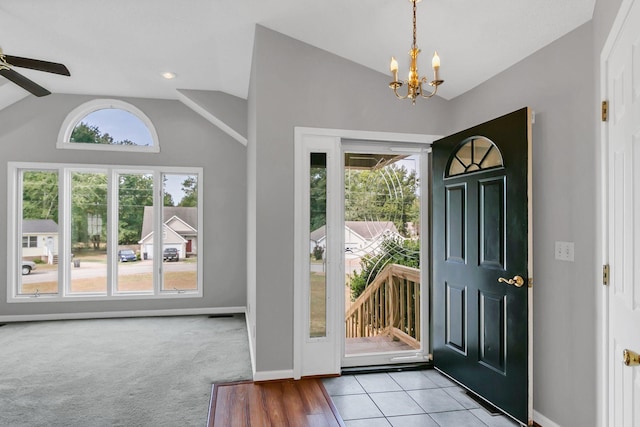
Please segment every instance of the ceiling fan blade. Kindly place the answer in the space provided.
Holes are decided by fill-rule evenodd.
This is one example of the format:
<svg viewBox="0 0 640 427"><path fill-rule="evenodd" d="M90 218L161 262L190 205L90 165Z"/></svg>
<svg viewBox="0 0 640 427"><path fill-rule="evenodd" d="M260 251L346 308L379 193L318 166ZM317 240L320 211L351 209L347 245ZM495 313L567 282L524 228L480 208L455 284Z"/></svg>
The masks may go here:
<svg viewBox="0 0 640 427"><path fill-rule="evenodd" d="M15 71L11 69L0 69L0 74L4 77L38 97L45 96L51 94L51 92L25 77Z"/></svg>
<svg viewBox="0 0 640 427"><path fill-rule="evenodd" d="M6 62L12 66L31 69L41 71L63 75L70 76L70 73L66 66L62 64L28 58L18 57L9 55L5 55Z"/></svg>

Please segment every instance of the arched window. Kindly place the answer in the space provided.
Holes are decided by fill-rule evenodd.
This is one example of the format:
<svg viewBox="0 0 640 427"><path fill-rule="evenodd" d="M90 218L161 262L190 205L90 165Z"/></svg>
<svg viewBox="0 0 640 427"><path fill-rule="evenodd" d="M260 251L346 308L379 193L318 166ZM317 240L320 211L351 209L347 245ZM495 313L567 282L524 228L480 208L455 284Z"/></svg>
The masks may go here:
<svg viewBox="0 0 640 427"><path fill-rule="evenodd" d="M156 153L160 151L157 133L151 121L141 110L130 104L119 100L107 99L99 99L82 104L71 112L64 121L60 131L57 147L67 149L149 152Z"/></svg>
<svg viewBox="0 0 640 427"><path fill-rule="evenodd" d="M450 157L448 166L445 177L451 177L495 168L504 166L501 153L497 146L491 141L484 137L475 136L467 139L461 144L455 153Z"/></svg>

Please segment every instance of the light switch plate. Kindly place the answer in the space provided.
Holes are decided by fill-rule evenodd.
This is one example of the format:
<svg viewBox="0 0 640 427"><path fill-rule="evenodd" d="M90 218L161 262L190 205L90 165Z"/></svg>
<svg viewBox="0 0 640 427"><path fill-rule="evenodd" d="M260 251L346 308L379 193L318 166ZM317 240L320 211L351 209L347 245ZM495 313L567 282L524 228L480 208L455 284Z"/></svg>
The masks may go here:
<svg viewBox="0 0 640 427"><path fill-rule="evenodd" d="M574 242L569 242L555 241L555 260L574 262Z"/></svg>

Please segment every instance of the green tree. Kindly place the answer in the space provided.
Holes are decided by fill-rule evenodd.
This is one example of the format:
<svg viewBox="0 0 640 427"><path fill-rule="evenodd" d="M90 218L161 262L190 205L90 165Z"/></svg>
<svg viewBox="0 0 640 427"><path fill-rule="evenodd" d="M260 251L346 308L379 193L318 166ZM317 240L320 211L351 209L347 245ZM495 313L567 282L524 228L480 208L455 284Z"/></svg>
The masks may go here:
<svg viewBox="0 0 640 427"><path fill-rule="evenodd" d="M96 125L91 125L82 121L73 130L70 138L70 142L81 143L107 144L112 145L135 145L132 141L125 139L121 141L115 141L113 137L107 133L102 133Z"/></svg>
<svg viewBox="0 0 640 427"><path fill-rule="evenodd" d="M350 284L352 299L355 300L376 277L381 270L388 264L398 264L416 268L420 268L420 240L393 238L388 238L383 241L381 245L380 252L374 255L364 255L360 261L361 271L353 273L351 277Z"/></svg>
<svg viewBox="0 0 640 427"><path fill-rule="evenodd" d="M392 164L383 168L368 170L354 170L348 169L345 173L345 220L352 221L392 221L400 233L407 237L411 237L407 226L408 222L416 224L419 220L419 199L418 195L419 179L415 170L408 171L404 166Z"/></svg>
<svg viewBox="0 0 640 427"><path fill-rule="evenodd" d="M22 219L51 219L58 224L58 175L57 171L25 171L22 176Z"/></svg>
<svg viewBox="0 0 640 427"><path fill-rule="evenodd" d="M106 237L107 213L107 175L104 173L73 172L71 180L71 201L72 205L71 214L72 218L71 237L73 243L83 243L87 246L91 245L95 249L99 249L101 241Z"/></svg>
<svg viewBox="0 0 640 427"><path fill-rule="evenodd" d="M178 206L185 207L198 207L198 186L197 177L193 176L189 176L182 182L182 188L184 195Z"/></svg>
<svg viewBox="0 0 640 427"><path fill-rule="evenodd" d="M175 203L171 194L169 193L164 193L163 198L163 206L168 207L176 206L175 205Z"/></svg>
<svg viewBox="0 0 640 427"><path fill-rule="evenodd" d="M142 225L145 206L153 206L153 176L140 174L124 174L120 175L119 188L119 244L135 244L141 239Z"/></svg>
<svg viewBox="0 0 640 427"><path fill-rule="evenodd" d="M327 190L326 167L312 167L310 170L310 230L312 231L317 229L326 224L326 200Z"/></svg>

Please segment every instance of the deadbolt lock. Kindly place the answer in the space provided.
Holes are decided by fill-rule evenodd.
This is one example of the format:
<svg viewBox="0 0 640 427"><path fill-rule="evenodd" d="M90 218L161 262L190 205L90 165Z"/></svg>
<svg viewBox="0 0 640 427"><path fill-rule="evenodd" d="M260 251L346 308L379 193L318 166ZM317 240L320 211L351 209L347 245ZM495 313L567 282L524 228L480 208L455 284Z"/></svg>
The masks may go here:
<svg viewBox="0 0 640 427"><path fill-rule="evenodd" d="M637 353L627 349L626 348L623 352L623 360L625 365L628 366L636 366L640 365L640 355Z"/></svg>
<svg viewBox="0 0 640 427"><path fill-rule="evenodd" d="M507 279L500 277L497 282L501 282L513 285L519 288L523 286L525 282L525 280L520 276L516 275L511 279Z"/></svg>

